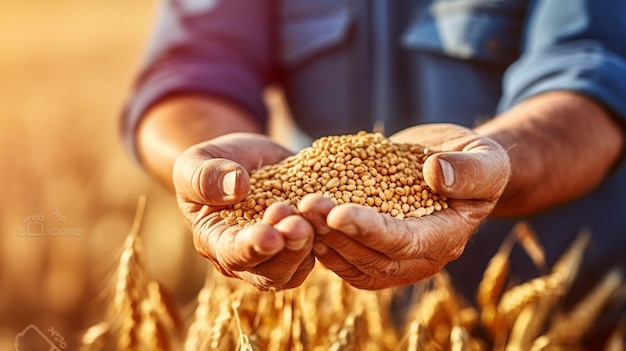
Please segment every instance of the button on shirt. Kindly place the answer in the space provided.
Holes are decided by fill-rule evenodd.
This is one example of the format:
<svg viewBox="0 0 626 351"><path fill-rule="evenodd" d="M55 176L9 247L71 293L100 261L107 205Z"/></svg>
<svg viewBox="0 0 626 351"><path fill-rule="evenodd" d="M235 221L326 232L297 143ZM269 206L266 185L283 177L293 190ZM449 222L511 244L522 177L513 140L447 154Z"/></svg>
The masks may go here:
<svg viewBox="0 0 626 351"><path fill-rule="evenodd" d="M331 134L344 134L371 129L376 122L383 122L387 135L419 123L450 122L471 127L532 96L554 90L576 91L593 97L621 120L626 116L626 1L622 0L314 0L169 0L164 3L155 34L122 121L126 145L134 151L134 130L143 113L153 104L170 95L190 92L216 95L237 103L261 121L268 119L262 92L268 84L277 84L283 88L294 118L300 127L313 138ZM592 281L605 266L617 264L626 267L626 170L620 165L596 190L578 200L526 219L537 232L548 253L548 260L551 264L584 228L593 235L579 282ZM489 220L481 225L461 258L447 266L461 290L471 297L488 261L517 220ZM523 280L539 273L521 249L513 251L513 274Z"/></svg>

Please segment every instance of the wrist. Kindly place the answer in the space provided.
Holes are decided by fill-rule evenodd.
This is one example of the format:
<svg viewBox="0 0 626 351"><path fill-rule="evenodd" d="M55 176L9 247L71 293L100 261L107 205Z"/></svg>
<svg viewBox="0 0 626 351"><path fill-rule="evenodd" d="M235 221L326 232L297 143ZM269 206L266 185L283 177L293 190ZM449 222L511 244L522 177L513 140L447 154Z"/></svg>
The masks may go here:
<svg viewBox="0 0 626 351"><path fill-rule="evenodd" d="M171 176L173 165L178 156L189 147L198 143L226 134L237 132L261 133L263 129L257 122L242 109L220 98L196 95L177 95L162 101L147 111L137 129L135 140L139 157L143 167L157 179L171 188L172 187Z"/></svg>
<svg viewBox="0 0 626 351"><path fill-rule="evenodd" d="M504 114L477 128L476 132L495 140L506 150L511 160L512 176L493 214L505 216L516 216L536 212L583 195L599 184L613 166L620 154L623 146L623 135L621 130L604 109L593 100L578 94L567 92L551 92L534 97L518 105Z"/></svg>

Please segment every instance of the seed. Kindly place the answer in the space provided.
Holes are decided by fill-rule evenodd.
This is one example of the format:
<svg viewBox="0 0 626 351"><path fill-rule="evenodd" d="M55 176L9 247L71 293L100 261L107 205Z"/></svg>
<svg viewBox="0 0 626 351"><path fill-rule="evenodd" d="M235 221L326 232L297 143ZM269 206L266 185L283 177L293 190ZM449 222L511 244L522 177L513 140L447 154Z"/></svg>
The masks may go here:
<svg viewBox="0 0 626 351"><path fill-rule="evenodd" d="M337 178L333 178L325 184L327 189L332 189L337 188L340 184L340 180Z"/></svg>
<svg viewBox="0 0 626 351"><path fill-rule="evenodd" d="M394 196L394 192L388 189L384 191L385 196L388 200L393 198Z"/></svg>
<svg viewBox="0 0 626 351"><path fill-rule="evenodd" d="M388 212L389 208L389 207L387 202L383 202L381 206L380 205L381 212L386 213Z"/></svg>
<svg viewBox="0 0 626 351"><path fill-rule="evenodd" d="M376 180L373 178L369 178L363 181L363 185L369 187L374 186L376 184Z"/></svg>
<svg viewBox="0 0 626 351"><path fill-rule="evenodd" d="M244 200L220 212L220 216L230 225L248 226L259 221L267 207L275 202L284 202L295 208L303 196L310 193L316 193L332 199L336 204L353 203L375 208L377 212L386 213L398 219L424 216L448 207L445 198L439 197L425 184L421 171L423 164L427 157L424 147L416 144L402 144L392 142L379 133L360 132L353 135L329 136L318 139L309 147L294 155L274 165L268 165L250 172L250 192Z"/></svg>

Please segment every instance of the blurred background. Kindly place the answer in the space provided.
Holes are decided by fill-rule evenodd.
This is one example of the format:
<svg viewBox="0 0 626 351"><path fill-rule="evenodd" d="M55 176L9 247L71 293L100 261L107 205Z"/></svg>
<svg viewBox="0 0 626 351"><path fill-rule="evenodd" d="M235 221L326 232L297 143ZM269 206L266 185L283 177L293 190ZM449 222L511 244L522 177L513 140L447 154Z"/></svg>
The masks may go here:
<svg viewBox="0 0 626 351"><path fill-rule="evenodd" d="M123 149L117 130L118 116L140 62L158 5L158 1L148 0L123 1L45 0L0 1L0 176L0 350L13 350L16 335L32 324L43 331L53 328L65 339L70 350L75 348L78 334L103 318L113 275L140 196L147 195L147 206L141 232L143 238L149 272L172 292L182 307L191 302L202 285L206 267L205 263L193 250L190 238L171 194L147 177ZM270 103L279 101L270 96Z"/></svg>

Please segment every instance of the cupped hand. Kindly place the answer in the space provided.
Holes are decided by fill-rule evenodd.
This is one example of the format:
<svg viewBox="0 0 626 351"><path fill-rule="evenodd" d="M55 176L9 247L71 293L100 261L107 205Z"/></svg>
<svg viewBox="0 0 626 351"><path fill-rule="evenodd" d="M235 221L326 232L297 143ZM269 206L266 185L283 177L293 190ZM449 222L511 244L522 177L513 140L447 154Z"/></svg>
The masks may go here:
<svg viewBox="0 0 626 351"><path fill-rule="evenodd" d="M197 251L212 262L219 271L228 276L241 278L261 290L293 288L299 286L312 270L315 260L311 252L313 240L313 228L307 220L296 214L295 210L285 204L275 203L267 209L261 222L243 229L227 225L220 216L221 210L244 199L248 193L250 186L248 172L265 164L277 163L292 154L264 135L241 133L225 135L190 147L174 162L173 181L179 206L192 230L194 245Z"/></svg>
<svg viewBox="0 0 626 351"><path fill-rule="evenodd" d="M459 257L463 252L467 242L480 223L489 215L507 185L511 171L510 162L506 151L494 141L463 127L449 124L430 124L409 128L391 137L392 141L406 143L418 143L438 152L428 158L423 167L424 179L431 188L447 198L448 208L420 218L407 218L400 220L367 207L353 204L336 205L330 200L318 195L311 195L301 200L298 210L314 226L316 234L313 252L319 261L353 286L364 289L380 289L395 286L409 285L438 273L449 262Z"/></svg>

